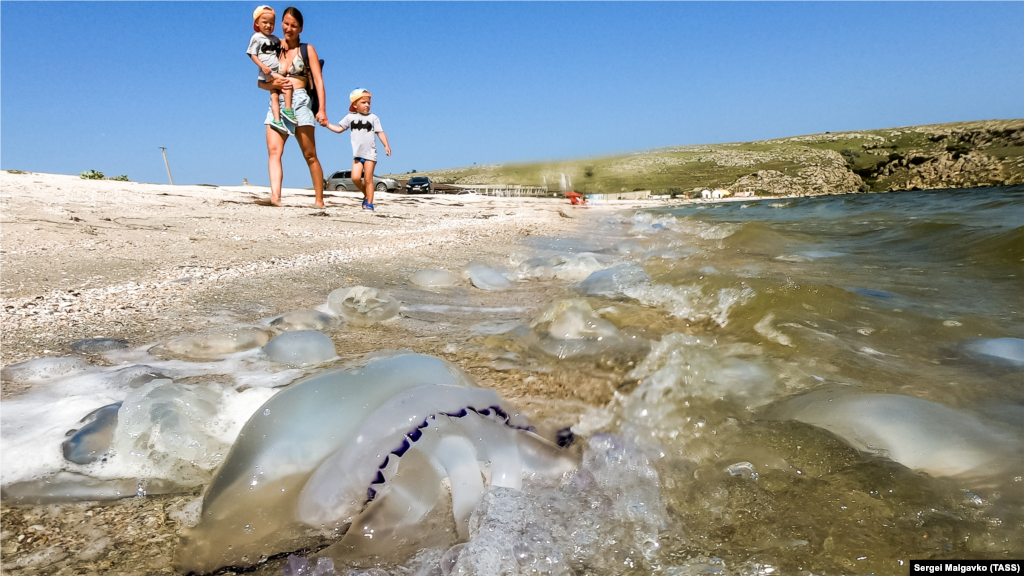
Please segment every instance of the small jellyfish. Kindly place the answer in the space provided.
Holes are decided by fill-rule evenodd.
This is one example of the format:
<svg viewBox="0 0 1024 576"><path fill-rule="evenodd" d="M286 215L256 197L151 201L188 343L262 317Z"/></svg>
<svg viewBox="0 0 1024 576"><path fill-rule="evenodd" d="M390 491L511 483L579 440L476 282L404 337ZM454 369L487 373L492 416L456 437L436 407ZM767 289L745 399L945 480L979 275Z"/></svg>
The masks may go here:
<svg viewBox="0 0 1024 576"><path fill-rule="evenodd" d="M366 326L387 320L396 316L399 310L399 302L385 291L374 288L362 286L357 286L350 288L341 288L331 292L328 298L328 306L336 313L341 316L350 324L356 326Z"/></svg>
<svg viewBox="0 0 1024 576"><path fill-rule="evenodd" d="M9 381L34 384L53 379L71 376L90 370L91 366L79 358L71 357L61 357L57 358L39 358L6 366L0 371L0 380Z"/></svg>
<svg viewBox="0 0 1024 576"><path fill-rule="evenodd" d="M101 354L107 352L118 350L124 350L129 348L128 340L112 338L90 338L73 342L70 346L73 351L85 354Z"/></svg>
<svg viewBox="0 0 1024 576"><path fill-rule="evenodd" d="M512 288L511 282L503 275L494 269L483 266L473 266L465 270L473 286L485 290L501 291Z"/></svg>
<svg viewBox="0 0 1024 576"><path fill-rule="evenodd" d="M421 270L416 272L410 277L409 281L414 285L425 288L448 287L456 285L460 279L455 275L443 270Z"/></svg>
<svg viewBox="0 0 1024 576"><path fill-rule="evenodd" d="M338 323L338 319L332 315L312 309L302 309L287 313L274 319L270 323L271 327L284 332L304 330L313 330L321 332L332 330Z"/></svg>
<svg viewBox="0 0 1024 576"><path fill-rule="evenodd" d="M629 288L651 283L650 278L639 266L632 264L621 264L616 267L595 272L575 286L576 291L587 296L605 296L611 298L622 298L626 297L625 291Z"/></svg>
<svg viewBox="0 0 1024 576"><path fill-rule="evenodd" d="M730 465L725 468L726 472L733 476L738 476L747 479L756 480L758 479L758 475L752 463L745 461Z"/></svg>
<svg viewBox="0 0 1024 576"><path fill-rule="evenodd" d="M166 379L169 377L157 369L151 366L140 364L135 364L117 368L110 372L107 381L116 387L123 388L138 388L156 379Z"/></svg>
<svg viewBox="0 0 1024 576"><path fill-rule="evenodd" d="M542 312L532 323L532 327L538 338L541 350L550 355L562 358L599 353L622 345L623 341L617 328L611 323L597 315L585 300L576 299L559 302Z"/></svg>
<svg viewBox="0 0 1024 576"><path fill-rule="evenodd" d="M262 348L272 361L293 366L305 366L319 364L337 356L333 341L327 336L319 332L308 330L300 330L283 333L271 340Z"/></svg>
<svg viewBox="0 0 1024 576"><path fill-rule="evenodd" d="M1024 339L1014 338L996 338L992 339L978 338L964 341L962 347L966 354L974 359L1010 368L1024 369Z"/></svg>
<svg viewBox="0 0 1024 576"><path fill-rule="evenodd" d="M625 240L614 245L614 248L619 254L628 255L642 254L645 250L643 246L637 242L632 240Z"/></svg>
<svg viewBox="0 0 1024 576"><path fill-rule="evenodd" d="M165 343L163 347L170 352L197 359L207 359L264 346L270 339L270 335L265 329L249 326L242 326L224 330L175 338Z"/></svg>

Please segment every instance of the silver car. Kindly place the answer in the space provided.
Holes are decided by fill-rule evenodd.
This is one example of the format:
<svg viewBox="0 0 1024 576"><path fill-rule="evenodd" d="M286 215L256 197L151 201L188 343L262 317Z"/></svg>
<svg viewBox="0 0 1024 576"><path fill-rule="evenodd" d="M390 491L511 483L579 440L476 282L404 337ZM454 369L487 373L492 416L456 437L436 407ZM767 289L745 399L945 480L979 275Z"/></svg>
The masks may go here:
<svg viewBox="0 0 1024 576"><path fill-rule="evenodd" d="M332 174L326 181L325 189L329 191L358 191L351 177L351 171L339 171ZM374 176L374 188L376 192L395 191L398 187L398 183L393 179Z"/></svg>

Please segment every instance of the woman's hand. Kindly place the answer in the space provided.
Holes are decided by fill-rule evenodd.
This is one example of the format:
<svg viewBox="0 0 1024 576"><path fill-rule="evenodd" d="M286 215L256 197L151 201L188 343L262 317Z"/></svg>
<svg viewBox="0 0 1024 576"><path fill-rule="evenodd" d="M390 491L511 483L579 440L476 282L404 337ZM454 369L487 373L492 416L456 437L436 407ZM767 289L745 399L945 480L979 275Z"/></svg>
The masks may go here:
<svg viewBox="0 0 1024 576"><path fill-rule="evenodd" d="M326 112L322 106L320 110L316 115L316 119L319 124L324 127L327 127L329 123L328 118Z"/></svg>
<svg viewBox="0 0 1024 576"><path fill-rule="evenodd" d="M258 86L262 89L270 91L274 91L275 90L280 91L293 85L291 79L275 75L267 81L259 81Z"/></svg>

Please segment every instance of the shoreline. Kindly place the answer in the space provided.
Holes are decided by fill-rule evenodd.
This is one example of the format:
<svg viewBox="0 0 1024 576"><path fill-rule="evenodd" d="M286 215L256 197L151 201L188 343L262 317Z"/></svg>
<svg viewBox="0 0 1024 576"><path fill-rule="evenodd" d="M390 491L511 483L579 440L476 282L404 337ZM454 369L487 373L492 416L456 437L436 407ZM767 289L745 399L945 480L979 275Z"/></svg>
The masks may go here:
<svg viewBox="0 0 1024 576"><path fill-rule="evenodd" d="M334 267L347 284L381 285L401 280L391 270L445 267L453 271L475 259L502 261L526 237L570 235L591 218L613 211L666 205L657 201L621 201L579 211L562 199L382 194L377 212L359 210L360 195L350 192L326 192L327 211L312 207L312 191L284 189L282 209L257 206L253 200L269 195L269 188L254 186L209 187L83 180L74 175L0 174L0 193L3 279L0 283L0 322L2 326L0 363L7 365L37 357L67 355L73 341L92 337L127 338L134 346L176 335L175 324L183 333L196 331L186 327L209 314L211 291L232 292L232 285ZM264 308L283 313L294 307L286 294L270 293ZM20 391L5 384L1 397L8 398Z"/></svg>
<svg viewBox="0 0 1024 576"><path fill-rule="evenodd" d="M381 194L379 211L360 211L360 194L353 192L325 192L326 211L312 206L312 190L285 188L282 209L255 205L255 200L269 196L268 186L175 185L85 180L73 175L4 172L0 174L0 230L3 277L0 281L0 364L7 365L37 357L69 354L71 341L93 337L160 339L174 334L142 327L173 316L186 323L197 294L234 282L325 266L351 266L365 283L375 281L372 264L377 258L402 268L404 258L456 268L472 260L508 257L495 247L529 237L571 234L600 215L624 210L717 203L788 199L796 196L695 199L616 200L586 207L572 206L562 198ZM0 398L19 392L5 385Z"/></svg>

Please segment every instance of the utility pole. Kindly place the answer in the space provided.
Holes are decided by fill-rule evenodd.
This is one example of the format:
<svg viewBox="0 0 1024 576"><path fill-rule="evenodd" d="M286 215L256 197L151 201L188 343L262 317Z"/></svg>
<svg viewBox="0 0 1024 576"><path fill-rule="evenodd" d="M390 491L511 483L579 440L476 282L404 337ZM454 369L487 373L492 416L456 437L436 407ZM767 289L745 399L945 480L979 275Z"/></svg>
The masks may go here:
<svg viewBox="0 0 1024 576"><path fill-rule="evenodd" d="M161 146L160 148L162 152L169 179L171 185L175 185L174 184L166 154L166 148Z"/></svg>

